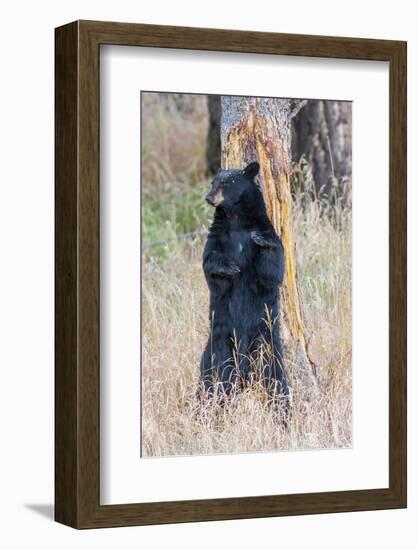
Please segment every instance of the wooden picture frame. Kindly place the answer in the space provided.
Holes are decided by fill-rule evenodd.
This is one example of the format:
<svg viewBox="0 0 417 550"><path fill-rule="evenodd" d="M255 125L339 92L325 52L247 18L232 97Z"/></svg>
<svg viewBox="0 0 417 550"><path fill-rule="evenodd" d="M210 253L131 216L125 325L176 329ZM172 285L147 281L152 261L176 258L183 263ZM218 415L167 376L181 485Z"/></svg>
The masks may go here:
<svg viewBox="0 0 417 550"><path fill-rule="evenodd" d="M55 476L55 521L77 528L92 528L309 514L401 508L406 507L406 42L394 41L163 26L85 21L77 21L56 29L56 103L56 259ZM104 44L331 58L384 61L389 62L390 109L389 152L389 420L389 488L378 489L183 501L101 505L99 493L100 482L99 449L100 444L99 265L99 64L100 46Z"/></svg>

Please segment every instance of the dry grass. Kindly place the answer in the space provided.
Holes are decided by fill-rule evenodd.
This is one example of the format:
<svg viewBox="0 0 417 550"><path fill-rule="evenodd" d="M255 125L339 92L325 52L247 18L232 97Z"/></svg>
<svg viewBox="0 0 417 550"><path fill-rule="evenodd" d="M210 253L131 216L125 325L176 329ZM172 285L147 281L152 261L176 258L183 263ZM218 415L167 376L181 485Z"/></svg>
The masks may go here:
<svg viewBox="0 0 417 550"><path fill-rule="evenodd" d="M199 181L205 177L206 165L205 150L208 125L207 104L207 99L205 95L182 94L164 94L144 92L142 96L142 173L143 189L150 192L154 198L155 193L167 193L173 185L176 190L180 190L191 181Z"/></svg>
<svg viewBox="0 0 417 550"><path fill-rule="evenodd" d="M206 410L199 410L195 396L200 359L208 334L208 291L201 268L202 238L188 243L176 242L171 257L160 259L149 257L143 268L143 281L142 444L143 456L157 456L202 454L349 447L351 443L351 247L350 212L335 208L337 221L322 213L318 202L308 202L301 208L301 200L296 199L293 214L297 258L306 324L310 338L310 351L319 369L319 388L311 392L311 382L292 360L291 347L286 347L286 359L293 398L292 412L288 428L277 422L266 402L263 389L257 385L236 396L226 408L209 406Z"/></svg>

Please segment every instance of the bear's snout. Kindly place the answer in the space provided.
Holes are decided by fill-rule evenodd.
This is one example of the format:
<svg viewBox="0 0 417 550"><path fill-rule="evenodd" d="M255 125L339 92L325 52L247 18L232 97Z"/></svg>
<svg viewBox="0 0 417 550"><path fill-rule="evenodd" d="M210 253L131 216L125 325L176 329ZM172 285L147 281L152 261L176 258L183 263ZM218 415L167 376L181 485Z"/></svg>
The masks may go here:
<svg viewBox="0 0 417 550"><path fill-rule="evenodd" d="M213 194L212 190L206 197L205 200L212 206L216 207L220 205L224 200L224 198L223 193L221 189L217 189Z"/></svg>
<svg viewBox="0 0 417 550"><path fill-rule="evenodd" d="M210 193L205 197L205 201L212 206L214 206L213 197L211 193Z"/></svg>

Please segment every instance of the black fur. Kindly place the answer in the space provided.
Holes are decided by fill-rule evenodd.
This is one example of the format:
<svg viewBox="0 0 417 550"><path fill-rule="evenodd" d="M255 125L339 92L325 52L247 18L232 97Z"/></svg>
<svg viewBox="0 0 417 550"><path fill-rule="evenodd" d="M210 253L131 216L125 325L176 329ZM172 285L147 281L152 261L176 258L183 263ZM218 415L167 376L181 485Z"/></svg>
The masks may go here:
<svg viewBox="0 0 417 550"><path fill-rule="evenodd" d="M262 380L274 402L280 394L287 400L289 391L284 367L279 325L279 307L278 288L282 283L285 269L284 250L280 239L275 232L267 214L263 196L254 179L259 170L259 163L250 163L244 170L221 170L213 181L211 190L205 200L216 207L203 255L203 267L210 293L210 335L201 360L201 385L208 396L213 396L215 378L219 381L221 390L220 400L234 391L240 384L249 382L253 377L251 356L259 365L260 361L259 350L262 342L273 352L262 360L261 369Z"/></svg>

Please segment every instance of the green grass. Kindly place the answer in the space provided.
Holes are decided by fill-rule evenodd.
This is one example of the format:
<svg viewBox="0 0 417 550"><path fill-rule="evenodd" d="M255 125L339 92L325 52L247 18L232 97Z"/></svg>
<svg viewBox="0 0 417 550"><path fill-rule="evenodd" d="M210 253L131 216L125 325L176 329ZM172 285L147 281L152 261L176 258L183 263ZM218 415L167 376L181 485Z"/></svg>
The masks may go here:
<svg viewBox="0 0 417 550"><path fill-rule="evenodd" d="M175 252L175 245L171 241L185 234L202 231L208 226L213 213L211 208L205 203L204 199L210 184L206 181L186 185L182 185L182 190L172 189L154 198L150 193L144 193L142 207L142 243L146 250L152 250L152 254L165 256ZM153 245L162 241L168 241L165 245ZM167 246L168 242L172 244Z"/></svg>

